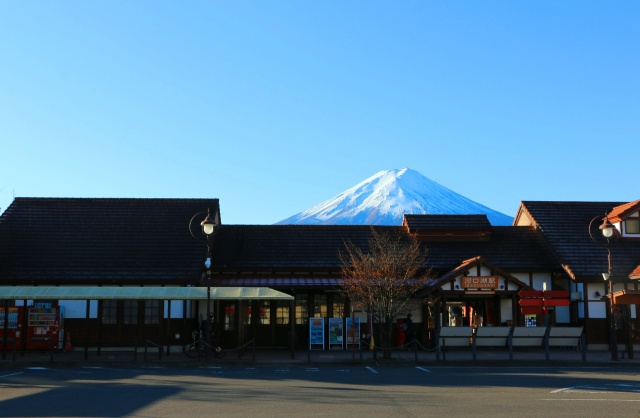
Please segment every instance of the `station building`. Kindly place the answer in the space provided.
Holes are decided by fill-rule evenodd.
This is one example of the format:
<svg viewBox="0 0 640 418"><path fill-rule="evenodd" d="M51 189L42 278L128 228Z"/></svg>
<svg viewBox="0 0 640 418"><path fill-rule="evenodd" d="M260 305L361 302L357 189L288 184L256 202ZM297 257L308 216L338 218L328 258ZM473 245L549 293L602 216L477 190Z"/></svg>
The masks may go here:
<svg viewBox="0 0 640 418"><path fill-rule="evenodd" d="M63 332L86 344L104 346L130 346L148 340L167 346L187 343L207 313L213 314L214 331L225 347L237 347L253 339L258 347L291 349L309 346L309 318L358 318L365 328L368 315L354 307L341 291L342 264L339 255L348 241L366 250L373 231L414 234L428 253L423 267L431 272L428 284L417 295L410 308L420 342L428 346L434 329L447 326L546 325L583 325L589 348L606 348L610 338L609 327L614 324L618 346L632 352L638 326L637 308L640 303L640 293L636 280L640 278L640 202L521 202L512 226L492 226L484 215L405 215L402 226L250 225L224 225L218 199L120 199L16 198L0 218L0 301L1 305L0 332L28 345L30 340L59 338L62 345ZM523 315L520 304L520 290L566 290L570 296L568 306L550 306L548 315ZM207 214L219 221L211 236L201 235L199 223ZM615 233L607 240L598 229L605 216L615 227ZM46 321L46 314L56 307L63 317ZM607 282L601 273L609 273Z"/></svg>

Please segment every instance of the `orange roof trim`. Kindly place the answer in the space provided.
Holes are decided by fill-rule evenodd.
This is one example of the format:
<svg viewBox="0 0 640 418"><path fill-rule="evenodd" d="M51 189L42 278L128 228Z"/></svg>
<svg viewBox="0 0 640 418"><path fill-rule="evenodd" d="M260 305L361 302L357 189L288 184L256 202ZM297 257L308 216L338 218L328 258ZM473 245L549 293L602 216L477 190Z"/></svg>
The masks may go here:
<svg viewBox="0 0 640 418"><path fill-rule="evenodd" d="M640 199L635 201L631 202L615 207L612 211L607 214L609 221L613 223L620 222L626 218L630 214L640 210Z"/></svg>

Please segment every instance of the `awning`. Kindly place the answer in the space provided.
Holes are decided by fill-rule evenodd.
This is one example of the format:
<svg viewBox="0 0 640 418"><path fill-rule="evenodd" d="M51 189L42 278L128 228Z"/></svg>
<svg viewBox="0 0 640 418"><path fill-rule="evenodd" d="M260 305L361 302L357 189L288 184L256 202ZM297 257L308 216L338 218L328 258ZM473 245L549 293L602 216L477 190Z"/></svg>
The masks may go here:
<svg viewBox="0 0 640 418"><path fill-rule="evenodd" d="M636 304L640 305L640 290L622 290L624 291L613 292L613 298L614 304L624 304L622 305Z"/></svg>
<svg viewBox="0 0 640 418"><path fill-rule="evenodd" d="M114 299L118 300L131 299L166 300L206 300L208 295L205 287L125 287L107 286L103 287L83 286L0 286L0 299L17 300L103 300ZM293 296L265 287L211 287L210 299L217 300L294 300Z"/></svg>

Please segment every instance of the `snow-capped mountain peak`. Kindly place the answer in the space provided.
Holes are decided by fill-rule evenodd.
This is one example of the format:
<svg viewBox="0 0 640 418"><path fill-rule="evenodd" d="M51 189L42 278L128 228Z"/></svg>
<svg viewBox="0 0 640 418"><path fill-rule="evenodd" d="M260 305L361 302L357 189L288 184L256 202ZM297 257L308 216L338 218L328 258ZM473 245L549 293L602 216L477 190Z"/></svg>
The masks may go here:
<svg viewBox="0 0 640 418"><path fill-rule="evenodd" d="M513 218L477 203L458 194L411 169L404 168L399 170L388 170L379 172L351 188L330 199L320 203L298 214L277 223L280 224L385 225L402 225L403 214L486 214L492 225L511 225Z"/></svg>

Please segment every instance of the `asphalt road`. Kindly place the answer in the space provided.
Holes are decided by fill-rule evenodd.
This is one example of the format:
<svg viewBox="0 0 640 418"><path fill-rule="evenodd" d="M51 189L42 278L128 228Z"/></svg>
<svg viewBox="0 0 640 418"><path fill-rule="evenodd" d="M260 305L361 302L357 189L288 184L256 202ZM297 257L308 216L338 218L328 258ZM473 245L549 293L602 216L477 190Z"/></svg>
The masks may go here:
<svg viewBox="0 0 640 418"><path fill-rule="evenodd" d="M218 417L424 417L432 416L472 417L640 417L640 369L615 367L404 367L367 367L358 365L317 367L291 366L246 367L239 366L177 368L100 368L90 367L48 368L24 368L0 370L0 416L149 417L205 416Z"/></svg>

